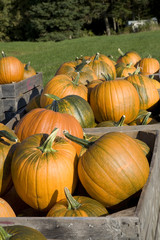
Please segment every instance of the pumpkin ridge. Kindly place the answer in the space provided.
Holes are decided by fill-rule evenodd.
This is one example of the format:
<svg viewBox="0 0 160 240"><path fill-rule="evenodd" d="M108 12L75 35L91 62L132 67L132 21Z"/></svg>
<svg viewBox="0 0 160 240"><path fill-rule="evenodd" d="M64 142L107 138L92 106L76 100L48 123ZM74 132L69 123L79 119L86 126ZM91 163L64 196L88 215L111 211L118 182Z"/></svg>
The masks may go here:
<svg viewBox="0 0 160 240"><path fill-rule="evenodd" d="M95 163L97 163L97 164L104 172L105 174L105 172L102 166L98 164L95 158L95 155L92 154L92 151L88 151L88 152L92 157L93 158L95 159ZM102 187L103 186L101 186L94 182L94 184L98 186L100 188L105 192L106 192ZM115 196L109 192L106 193L109 195L114 197L115 199ZM115 183L110 176L109 177L112 181L112 183L113 181L117 187L117 183ZM89 178L93 180L91 177L91 175L90 177L87 173L87 176L89 176ZM103 150L104 150L104 149L100 147L97 145L97 147L98 147ZM123 200L121 199L120 199L116 197L116 199ZM121 190L119 186L118 185L118 189L120 189ZM122 191L123 193L123 190ZM125 191L124 192L125 194Z"/></svg>
<svg viewBox="0 0 160 240"><path fill-rule="evenodd" d="M116 186L118 185L118 184L114 181L110 175L109 176L109 177ZM106 153L106 152L98 143L97 147L98 147ZM134 189L135 187L134 186L126 174L125 175L131 184L131 186L132 184ZM118 186L118 188L122 191L120 192L126 193L124 189L122 189ZM114 160L114 158L112 158L112 156L107 150L107 154ZM116 165L118 165L120 167L117 163L116 161ZM102 166L101 168L103 169ZM100 166L100 165L99 164L99 166ZM117 197L117 199L118 199L118 198Z"/></svg>
<svg viewBox="0 0 160 240"><path fill-rule="evenodd" d="M112 194L110 192L106 192L103 188L93 181L92 184L93 185L97 186L100 190L101 188L101 191L103 191L105 195L111 196L112 198L118 200L116 199L120 200L122 200L116 197ZM94 180L90 177L92 176L89 176L86 172L84 166L83 168L83 164L81 164L81 169L82 167L84 174L85 172L86 177L92 180ZM100 201L99 198L100 197L97 197L98 201ZM90 194L88 191L89 195L90 195ZM95 193L94 194L95 196Z"/></svg>
<svg viewBox="0 0 160 240"><path fill-rule="evenodd" d="M120 146L124 149L125 149L125 150L129 156L133 159L136 166L138 166L139 171L141 172L141 176L143 176L143 180L145 180L145 178L143 174L143 172L137 163L128 150L122 143L123 140L121 138L121 141L119 141ZM133 186L134 188L136 187L134 186ZM141 150L141 149L140 148L140 150ZM128 176L127 175L127 177L128 177ZM136 189L136 191L137 191L137 190Z"/></svg>

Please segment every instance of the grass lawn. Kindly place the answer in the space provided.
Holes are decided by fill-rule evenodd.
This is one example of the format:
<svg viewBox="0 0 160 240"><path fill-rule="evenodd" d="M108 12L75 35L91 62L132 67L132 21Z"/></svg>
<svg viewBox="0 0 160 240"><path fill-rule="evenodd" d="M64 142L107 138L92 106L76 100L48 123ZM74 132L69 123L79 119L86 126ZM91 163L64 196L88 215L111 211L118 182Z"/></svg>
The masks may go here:
<svg viewBox="0 0 160 240"><path fill-rule="evenodd" d="M108 36L100 36L88 37L58 42L0 42L0 50L5 52L7 56L15 56L23 62L30 62L37 72L42 72L44 85L52 78L53 78L57 70L62 63L67 61L71 61L78 57L81 55L93 56L97 52L107 55L112 55L115 61L120 56L117 50L119 47L125 54L125 52L133 50L138 52L141 57L147 57L149 54L160 61L160 31L153 31L149 32L145 32L128 34Z"/></svg>

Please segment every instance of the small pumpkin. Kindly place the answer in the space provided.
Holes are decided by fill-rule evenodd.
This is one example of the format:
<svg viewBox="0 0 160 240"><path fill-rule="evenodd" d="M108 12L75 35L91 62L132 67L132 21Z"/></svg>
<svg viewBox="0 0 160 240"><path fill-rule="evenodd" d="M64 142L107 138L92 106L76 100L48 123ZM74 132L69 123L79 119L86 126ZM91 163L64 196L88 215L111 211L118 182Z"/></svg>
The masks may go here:
<svg viewBox="0 0 160 240"><path fill-rule="evenodd" d="M129 74L131 74L135 72L136 70L137 69L133 66L132 62L128 64L124 64L123 62L121 63L117 63L115 66L116 70L116 74L117 78L121 78L129 76Z"/></svg>
<svg viewBox="0 0 160 240"><path fill-rule="evenodd" d="M11 56L6 56L4 52L2 50L2 58L0 60L0 84L8 84L14 82L18 82L22 80L23 80L24 70L23 64L18 58Z"/></svg>
<svg viewBox="0 0 160 240"><path fill-rule="evenodd" d="M26 63L28 64L24 64L24 72L23 79L26 79L35 75L36 75L36 71L35 70L30 64L30 62Z"/></svg>
<svg viewBox="0 0 160 240"><path fill-rule="evenodd" d="M140 55L135 51L129 51L125 53L124 54L120 48L118 48L118 52L120 53L120 57L117 59L117 63L121 63L121 62L125 64L130 64L131 62L133 66L136 66L139 62L141 59Z"/></svg>
<svg viewBox="0 0 160 240"><path fill-rule="evenodd" d="M79 73L77 73L77 76L73 79L70 77L66 75L62 74L54 76L45 86L42 92L40 100L40 105L41 107L45 107L50 104L52 103L52 99L47 97L45 94L52 94L62 98L68 95L77 95L83 98L87 101L88 97L88 90L86 86L79 82Z"/></svg>
<svg viewBox="0 0 160 240"><path fill-rule="evenodd" d="M151 116L151 112L149 112L145 110L140 110L138 115L135 120L129 123L130 126L135 125L144 125L149 124L152 120L153 119L149 116Z"/></svg>
<svg viewBox="0 0 160 240"><path fill-rule="evenodd" d="M2 198L0 198L0 217L16 217L16 216L11 206Z"/></svg>
<svg viewBox="0 0 160 240"><path fill-rule="evenodd" d="M127 124L124 124L125 119L125 115L123 115L120 119L120 120L116 122L116 121L109 120L107 121L103 121L97 124L96 127L119 127Z"/></svg>
<svg viewBox="0 0 160 240"><path fill-rule="evenodd" d="M105 134L99 138L94 142L90 142L83 139L79 139L75 138L65 131L65 136L87 147L87 151L79 158L78 165L78 175L81 182L83 186L91 197L102 203L104 206L109 207L118 204L143 188L148 178L149 174L149 164L147 159L144 153L138 143L132 138L126 134L121 132L110 132Z"/></svg>
<svg viewBox="0 0 160 240"><path fill-rule="evenodd" d="M159 61L156 59L150 56L146 57L148 58L142 58L139 62L139 66L142 74L145 75L151 75L159 71L160 67Z"/></svg>
<svg viewBox="0 0 160 240"><path fill-rule="evenodd" d="M83 196L72 196L68 188L65 187L64 190L66 198L56 203L50 210L47 215L47 217L97 217L103 215L108 215L108 211L106 209L102 204L95 200L89 197Z"/></svg>
<svg viewBox="0 0 160 240"><path fill-rule="evenodd" d="M12 226L3 226L5 227L0 226L0 239L3 240L35 240L47 240L43 234L37 230L33 228L21 225L16 225Z"/></svg>
<svg viewBox="0 0 160 240"><path fill-rule="evenodd" d="M56 136L59 129L54 129L50 135L46 134L35 134L27 138L20 143L16 148L12 162L11 169L13 182L17 193L23 201L33 208L42 211L48 211L55 203L65 197L64 192L64 187L67 186L72 193L75 189L77 182L77 160L76 149L64 138Z"/></svg>
<svg viewBox="0 0 160 240"><path fill-rule="evenodd" d="M54 95L48 95L47 93L47 96L52 98L53 99L54 99L51 105L49 105L45 108L49 109L54 110L52 111L63 113L67 113L75 117L80 124L82 128L88 128L95 127L96 123L95 122L94 115L92 109L89 104L86 100L77 95L69 95L63 98L60 98Z"/></svg>

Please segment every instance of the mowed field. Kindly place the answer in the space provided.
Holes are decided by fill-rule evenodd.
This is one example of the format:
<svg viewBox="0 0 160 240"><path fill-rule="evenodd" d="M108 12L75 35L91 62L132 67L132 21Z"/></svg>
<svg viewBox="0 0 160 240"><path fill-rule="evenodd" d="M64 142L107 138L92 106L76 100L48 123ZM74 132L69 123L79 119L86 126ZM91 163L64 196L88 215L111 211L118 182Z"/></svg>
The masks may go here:
<svg viewBox="0 0 160 240"><path fill-rule="evenodd" d="M0 42L0 50L5 52L7 56L15 56L24 63L31 62L31 66L33 66L37 72L42 72L43 76L43 81L44 85L52 78L53 78L57 70L62 63L68 61L73 61L76 57L85 56L90 56L95 55L96 52L107 55L112 55L114 60L116 61L120 55L118 51L119 47L124 53L128 51L137 51L141 57L146 57L150 55L160 61L160 31L151 31L149 32L144 32L128 34L107 36L97 36L80 38L78 39L66 40L59 42L51 42L53 41L45 42Z"/></svg>

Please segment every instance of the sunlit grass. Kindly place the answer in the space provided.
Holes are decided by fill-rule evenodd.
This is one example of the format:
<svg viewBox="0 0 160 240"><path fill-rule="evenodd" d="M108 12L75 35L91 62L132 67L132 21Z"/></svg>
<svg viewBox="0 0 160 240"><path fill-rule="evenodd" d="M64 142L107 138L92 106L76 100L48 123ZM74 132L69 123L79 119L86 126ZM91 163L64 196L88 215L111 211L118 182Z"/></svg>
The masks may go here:
<svg viewBox="0 0 160 240"><path fill-rule="evenodd" d="M119 47L124 52L133 50L138 52L141 57L147 57L149 54L160 61L160 31L153 31L151 32L145 32L128 34L108 36L100 36L88 37L58 42L10 42L6 43L4 42L0 42L0 50L5 52L7 56L11 55L16 57L20 59L21 61L26 63L30 61L32 66L36 69L37 72L42 72L44 85L52 78L53 78L57 70L62 63L67 61L71 61L78 57L81 55L93 56L97 52L107 55L112 55L115 61L120 56L117 50Z"/></svg>

